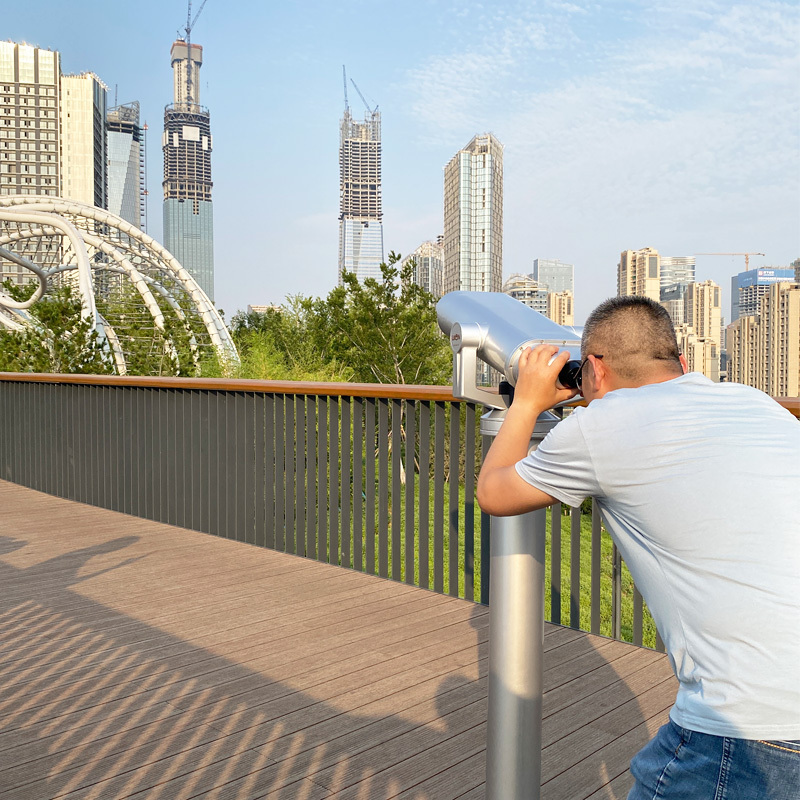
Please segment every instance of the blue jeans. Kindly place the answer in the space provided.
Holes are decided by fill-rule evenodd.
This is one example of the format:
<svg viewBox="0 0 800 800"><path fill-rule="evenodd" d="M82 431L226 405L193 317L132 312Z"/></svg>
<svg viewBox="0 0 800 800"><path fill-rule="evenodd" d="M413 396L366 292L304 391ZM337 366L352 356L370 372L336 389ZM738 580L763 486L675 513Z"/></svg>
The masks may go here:
<svg viewBox="0 0 800 800"><path fill-rule="evenodd" d="M781 741L771 742L714 736L681 728L670 720L644 748L631 760L631 772L636 781L628 796L628 800L792 800L800 800L800 741Z"/></svg>

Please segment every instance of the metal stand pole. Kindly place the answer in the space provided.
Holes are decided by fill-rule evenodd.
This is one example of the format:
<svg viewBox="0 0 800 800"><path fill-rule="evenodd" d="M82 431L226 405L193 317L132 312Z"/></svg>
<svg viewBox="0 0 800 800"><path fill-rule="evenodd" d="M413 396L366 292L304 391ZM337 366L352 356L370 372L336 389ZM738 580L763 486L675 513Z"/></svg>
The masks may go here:
<svg viewBox="0 0 800 800"><path fill-rule="evenodd" d="M542 681L544 601L545 510L513 517L491 519L489 702L487 740L486 798L493 800L537 800L540 796L541 771Z"/></svg>
<svg viewBox="0 0 800 800"><path fill-rule="evenodd" d="M486 796L487 800L539 800L541 779L542 681L544 619L544 595L546 512L542 510L513 517L491 518L489 603L490 615ZM546 412L539 421L530 446L535 447L558 419ZM502 412L491 412L482 418L482 433L495 436L503 417Z"/></svg>

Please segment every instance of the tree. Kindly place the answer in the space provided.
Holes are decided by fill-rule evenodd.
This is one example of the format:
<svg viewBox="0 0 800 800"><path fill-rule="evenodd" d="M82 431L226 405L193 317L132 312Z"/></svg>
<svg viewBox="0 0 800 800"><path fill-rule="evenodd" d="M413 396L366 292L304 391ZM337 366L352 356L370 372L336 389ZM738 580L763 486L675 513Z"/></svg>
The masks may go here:
<svg viewBox="0 0 800 800"><path fill-rule="evenodd" d="M437 325L434 296L413 282L413 261L399 268L400 255L390 251L388 263L381 264L381 280L370 278L361 283L354 273L343 273L343 285L332 290L325 301L318 301L316 310L317 324L314 333L321 348L325 344L329 353L337 360L352 367L355 381L404 384L444 384L450 381L452 357L446 338L442 336Z"/></svg>
<svg viewBox="0 0 800 800"><path fill-rule="evenodd" d="M452 358L446 338L440 334L436 320L435 298L413 282L413 261L399 268L400 255L391 252L387 263L381 264L381 280L370 278L361 283L353 273L344 272L343 285L333 289L324 300L297 296L288 298L287 305L260 313L239 313L232 319L232 332L241 356L243 377L285 377L295 379L345 380L370 383L446 384L450 381Z"/></svg>
<svg viewBox="0 0 800 800"><path fill-rule="evenodd" d="M92 330L89 322L81 317L81 301L67 285L48 293L29 309L30 323L23 331L0 330L0 371L21 372L77 373L84 374L113 372L113 368L105 346L96 331ZM7 280L3 285L4 291L17 300L26 300L32 292L33 286L17 287Z"/></svg>

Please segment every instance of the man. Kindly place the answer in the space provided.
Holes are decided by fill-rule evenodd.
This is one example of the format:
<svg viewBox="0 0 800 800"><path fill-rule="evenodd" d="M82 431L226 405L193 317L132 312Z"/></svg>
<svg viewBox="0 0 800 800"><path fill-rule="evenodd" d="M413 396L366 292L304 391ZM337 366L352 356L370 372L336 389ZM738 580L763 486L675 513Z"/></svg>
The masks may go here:
<svg viewBox="0 0 800 800"><path fill-rule="evenodd" d="M698 373L687 373L668 314L659 304L640 296L608 299L591 314L583 331L580 388L588 404L557 425L531 455L526 450L538 414L575 394L556 385L556 377L570 355L545 344L522 354L514 401L487 456L478 484L478 501L485 512L502 516L543 508L557 500L577 507L587 495L596 498L606 525L651 610L680 685L668 722L630 764L635 783L628 800L798 800L800 793L800 423L764 393L736 383L715 384Z"/></svg>

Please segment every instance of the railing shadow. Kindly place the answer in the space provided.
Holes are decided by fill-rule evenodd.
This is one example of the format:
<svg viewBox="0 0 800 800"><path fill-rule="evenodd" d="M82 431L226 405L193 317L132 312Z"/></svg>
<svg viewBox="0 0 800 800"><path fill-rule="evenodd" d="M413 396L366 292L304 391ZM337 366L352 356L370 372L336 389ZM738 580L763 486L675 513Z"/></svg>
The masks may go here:
<svg viewBox="0 0 800 800"><path fill-rule="evenodd" d="M290 568L236 588L233 605L212 606L182 595L181 579L153 599L142 589L125 604L137 613L123 613L111 607L115 593L124 597L132 570L154 569L145 536L119 534L154 524L94 509L90 544L73 549L60 542L61 553L47 560L38 557L49 536L58 536L57 520L50 531L0 524L0 581L0 795L6 800L26 798L224 797L233 800L249 798L413 798L420 800L481 796L484 764L488 616L486 608L474 605L465 618L463 602L441 597L413 632L391 628L392 615L412 607L422 592L386 595L383 588L397 585L350 573L360 589L333 587L330 597L310 598L301 591L308 563L294 558ZM545 764L553 764L543 797L577 797L557 782L574 764L588 760L586 796L618 776L619 762L610 767L596 746L606 734L600 720L586 736L586 719L569 722L564 713L588 692L613 691L620 706L637 705L633 693L603 671L609 647L629 647L615 641L598 650L565 629L552 628L545 663L550 688L545 697ZM314 626L314 613L287 620L297 607L313 605L342 608L342 636ZM242 637L235 602L260 605L264 610L246 638ZM32 493L58 517L82 506ZM627 736L643 727L628 708ZM578 676L575 663L583 657L589 678ZM174 567L179 571L188 554L177 550ZM214 540L197 535L197 549ZM182 623L185 614L186 636L176 634ZM613 650L620 664L627 657Z"/></svg>

